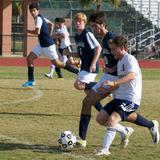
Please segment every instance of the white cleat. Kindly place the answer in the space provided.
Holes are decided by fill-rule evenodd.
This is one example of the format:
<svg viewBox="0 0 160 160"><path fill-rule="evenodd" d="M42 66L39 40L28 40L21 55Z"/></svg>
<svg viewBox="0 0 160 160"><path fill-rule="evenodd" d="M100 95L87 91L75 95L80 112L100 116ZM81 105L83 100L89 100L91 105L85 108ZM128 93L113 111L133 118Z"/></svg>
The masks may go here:
<svg viewBox="0 0 160 160"><path fill-rule="evenodd" d="M121 144L120 145L122 149L123 147L123 149L127 147L128 145L130 136L133 134L134 130L134 129L130 127L126 127L127 133L126 135L121 136Z"/></svg>
<svg viewBox="0 0 160 160"><path fill-rule="evenodd" d="M158 144L160 139L159 130L158 129L159 125L158 121L154 120L151 122L155 125L150 129L150 131L152 138L154 144Z"/></svg>
<svg viewBox="0 0 160 160"><path fill-rule="evenodd" d="M106 148L102 149L96 152L98 153L94 154L97 156L109 156L111 153L107 150L109 149L104 149Z"/></svg>
<svg viewBox="0 0 160 160"><path fill-rule="evenodd" d="M52 79L53 77L50 73L46 73L45 76L46 77Z"/></svg>

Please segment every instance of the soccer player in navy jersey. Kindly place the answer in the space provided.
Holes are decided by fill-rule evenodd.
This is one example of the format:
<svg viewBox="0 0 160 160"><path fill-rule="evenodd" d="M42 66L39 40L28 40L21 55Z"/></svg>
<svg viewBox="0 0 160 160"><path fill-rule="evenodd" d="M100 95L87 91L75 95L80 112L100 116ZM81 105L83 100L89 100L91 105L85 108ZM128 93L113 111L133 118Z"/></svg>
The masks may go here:
<svg viewBox="0 0 160 160"><path fill-rule="evenodd" d="M87 16L83 13L80 12L75 15L74 20L75 27L77 31L76 35L75 36L75 41L77 49L77 51L75 54L74 52L64 53L75 57L79 57L81 61L80 71L74 84L74 87L79 90L85 90L87 85L95 80L95 78L97 75L99 67L98 65L98 61L101 51L101 47L99 43L91 31L85 28L87 21Z"/></svg>
<svg viewBox="0 0 160 160"><path fill-rule="evenodd" d="M53 24L47 19L43 17L40 13L39 5L37 2L33 2L29 5L29 9L31 14L34 19L35 25L35 29L33 30L27 30L28 33L38 35L38 39L39 41L27 57L28 73L28 81L25 83L21 85L24 87L28 87L33 86L35 85L34 76L34 60L38 58L39 56L44 55L48 57L55 66L69 70L71 68L67 64L60 61L57 54L55 44L50 34L49 26L53 26Z"/></svg>
<svg viewBox="0 0 160 160"><path fill-rule="evenodd" d="M134 112L140 107L142 90L142 78L141 71L139 65L137 61L133 55L128 54L127 49L128 51L128 43L127 39L123 36L119 35L109 40L109 46L111 49L111 51L115 58L119 60L117 64L117 71L118 79L116 80L107 80L102 83L100 88L104 86L108 86L115 87L117 88L114 94L114 98L110 102L106 104L102 110L98 113L97 117L97 121L100 125L105 126L107 126L107 129L104 138L103 144L103 148L98 151L96 155L100 156L105 155L107 156L110 155L109 149L115 137L116 133L116 124L122 121L128 121L128 119L131 115L131 118L139 121L138 125L143 126L149 129L150 132L152 137L153 143L158 144L159 142L159 132L158 128L159 126L158 121L155 120L151 121L143 117L137 113ZM133 113L135 117L136 118L133 118Z"/></svg>
<svg viewBox="0 0 160 160"><path fill-rule="evenodd" d="M81 62L80 71L74 84L74 87L79 90L84 90L87 94L88 87L90 90L90 83L91 85L94 81L97 75L99 69L98 62L99 57L101 52L101 47L99 43L91 31L85 27L87 22L87 16L83 13L80 12L75 15L74 20L75 27L77 31L77 33L75 37L75 41L77 48L77 53L69 53L69 55L73 56L78 55L76 56L80 57ZM96 104L94 105L96 109L100 107L98 106L100 105Z"/></svg>
<svg viewBox="0 0 160 160"><path fill-rule="evenodd" d="M102 76L100 81L95 85L93 87L88 93L84 99L82 105L81 115L79 127L79 134L80 140L77 142L83 147L87 146L86 145L86 138L88 126L90 121L91 113L91 106L96 104L98 103L100 105L98 102L109 94L104 92L105 93L101 93L97 92L97 87L98 89L101 83L102 82L108 79L108 80L112 80L117 79L117 73L116 69L117 61L111 53L110 50L108 43L109 39L110 39L116 35L115 33L111 32L110 33L106 27L106 21L105 17L104 12L99 12L91 15L90 14L89 21L91 26L95 34L102 39L102 55L104 59L105 64L104 68L104 72ZM130 135L133 133L133 129L130 127L123 127L122 125L118 124L117 124L116 128L119 133L120 131L121 135L121 144L123 148L127 146L128 144ZM101 109L102 107L101 105L101 108L99 107L99 112Z"/></svg>

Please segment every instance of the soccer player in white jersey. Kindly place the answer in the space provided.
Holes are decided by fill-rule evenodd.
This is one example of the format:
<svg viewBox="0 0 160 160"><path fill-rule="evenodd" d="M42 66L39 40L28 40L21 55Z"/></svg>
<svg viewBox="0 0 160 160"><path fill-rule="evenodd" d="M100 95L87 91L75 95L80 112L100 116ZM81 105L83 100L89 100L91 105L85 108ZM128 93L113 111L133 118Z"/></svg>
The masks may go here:
<svg viewBox="0 0 160 160"><path fill-rule="evenodd" d="M67 29L66 22L64 18L59 17L55 18L55 31L52 35L52 38L60 43L57 45L59 46L58 50L60 54L60 57L59 57L62 62L67 63L71 65L70 68L70 72L77 74L79 71L77 67L73 67L72 65L76 65L79 64L79 61L75 61L74 62L73 57L68 57L65 55L63 55L63 50L66 49L70 51L68 52L72 52L72 48L70 40L69 33ZM50 73L46 73L45 76L49 78L52 78L53 76L54 70L56 70L58 77L59 78L63 78L62 73L60 68L56 67L53 65L51 65L50 69Z"/></svg>
<svg viewBox="0 0 160 160"><path fill-rule="evenodd" d="M27 30L27 32L31 34L38 35L38 42L27 57L28 73L28 81L21 85L24 87L30 87L35 85L34 74L34 60L38 58L39 56L44 55L48 57L55 66L63 68L67 70L69 70L69 65L68 67L67 63L64 63L59 60L58 55L56 51L55 43L50 35L49 25L50 26L54 25L48 20L40 14L39 4L36 2L32 2L29 6L29 10L31 14L34 19L35 25L35 29L33 30Z"/></svg>
<svg viewBox="0 0 160 160"><path fill-rule="evenodd" d="M103 148L97 152L97 155L101 156L102 155L106 155L106 156L110 155L109 149L114 139L116 134L116 130L115 128L116 124L122 121L127 121L130 115L134 114L136 115L135 111L139 108L141 100L142 84L142 80L141 71L139 67L138 63L134 56L131 55L127 53L128 44L127 40L124 36L120 35L115 37L109 41L109 46L111 50L111 52L114 56L116 58L119 60L117 66L117 72L119 79L118 79L114 81L109 81L102 82L102 84L99 90L104 90L104 86L118 87L117 88L116 92L115 90L114 99L107 103L97 116L97 122L101 125L106 125L107 126L107 130L105 134L103 144ZM143 120L148 121L148 129L149 129L152 136L153 142L155 144L159 143L159 137L158 122L155 120L151 121L146 119L143 116ZM137 117L135 115L135 122ZM133 115L132 118L133 120Z"/></svg>

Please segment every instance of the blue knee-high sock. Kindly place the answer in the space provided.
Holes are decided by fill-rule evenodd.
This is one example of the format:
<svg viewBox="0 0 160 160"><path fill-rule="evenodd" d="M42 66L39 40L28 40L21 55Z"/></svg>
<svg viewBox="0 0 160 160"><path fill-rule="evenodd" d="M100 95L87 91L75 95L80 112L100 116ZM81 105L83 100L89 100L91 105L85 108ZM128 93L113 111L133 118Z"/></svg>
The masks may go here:
<svg viewBox="0 0 160 160"><path fill-rule="evenodd" d="M89 123L90 121L91 115L87 115L81 114L79 125L79 135L82 140L86 140L86 136L88 128Z"/></svg>
<svg viewBox="0 0 160 160"><path fill-rule="evenodd" d="M55 67L56 72L59 78L63 78L61 70L61 68L57 67Z"/></svg>
<svg viewBox="0 0 160 160"><path fill-rule="evenodd" d="M30 67L32 66L28 67L28 80L30 81L34 81L34 67Z"/></svg>
<svg viewBox="0 0 160 160"><path fill-rule="evenodd" d="M137 114L137 118L135 122L134 121L135 124L149 128L149 129L153 127L153 125L152 121L148 120L141 115L139 114Z"/></svg>
<svg viewBox="0 0 160 160"><path fill-rule="evenodd" d="M95 109L98 111L99 111L103 108L100 102L96 102L98 103L94 104Z"/></svg>

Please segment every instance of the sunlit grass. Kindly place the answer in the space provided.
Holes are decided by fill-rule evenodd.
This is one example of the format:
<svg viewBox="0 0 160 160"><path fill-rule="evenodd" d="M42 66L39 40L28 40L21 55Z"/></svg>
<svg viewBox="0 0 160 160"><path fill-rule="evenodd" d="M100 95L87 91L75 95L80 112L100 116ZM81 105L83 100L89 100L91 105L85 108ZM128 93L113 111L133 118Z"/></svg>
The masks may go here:
<svg viewBox="0 0 160 160"><path fill-rule="evenodd" d="M69 160L75 159L76 160L92 160L98 158L94 156L93 151L101 146L105 129L97 124L95 120L96 112L93 108L92 115L91 124L90 124L87 138L88 142L88 147L84 150L75 148L70 152L64 153L59 151L57 147L57 139L61 131L70 130L77 134L78 132L79 117L81 108L81 104L84 94L82 91L78 91L72 87L76 76L63 70L64 80L59 80L55 77L54 79L46 79L43 74L48 71L50 67L38 67L35 69L36 87L33 89L25 89L21 87L21 84L25 82L27 77L27 72L26 67L0 67L0 91L1 89L0 98L0 160L62 160L60 159ZM114 160L154 160L160 160L160 146L152 144L150 134L148 129L131 124L132 123L123 122L124 125L131 126L136 130L131 138L130 143L127 149L121 150L118 145L120 141L119 133L111 147L111 157L97 157L101 160L105 159ZM159 108L160 100L160 70L146 70L143 70L143 90L142 103L139 112L149 119L157 119L160 123L160 106ZM103 104L111 99L107 98L103 100Z"/></svg>

